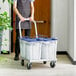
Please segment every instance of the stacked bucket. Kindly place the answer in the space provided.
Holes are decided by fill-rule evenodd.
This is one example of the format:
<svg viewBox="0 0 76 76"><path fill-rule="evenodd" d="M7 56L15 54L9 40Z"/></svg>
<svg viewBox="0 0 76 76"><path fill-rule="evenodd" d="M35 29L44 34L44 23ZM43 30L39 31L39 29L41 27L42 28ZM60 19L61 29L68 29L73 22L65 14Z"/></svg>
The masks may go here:
<svg viewBox="0 0 76 76"><path fill-rule="evenodd" d="M40 60L51 61L55 61L56 59L57 43L57 39L55 38L30 38L22 37L24 38L20 39L20 53L22 58L25 59L30 60L28 61L32 60L30 61L36 60L34 61Z"/></svg>

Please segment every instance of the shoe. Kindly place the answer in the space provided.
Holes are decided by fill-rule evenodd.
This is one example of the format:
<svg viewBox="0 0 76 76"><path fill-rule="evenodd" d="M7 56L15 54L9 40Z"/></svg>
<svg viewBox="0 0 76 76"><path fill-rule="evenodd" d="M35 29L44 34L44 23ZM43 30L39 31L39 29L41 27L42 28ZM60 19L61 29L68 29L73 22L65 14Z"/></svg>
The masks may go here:
<svg viewBox="0 0 76 76"><path fill-rule="evenodd" d="M14 59L14 60L18 61L16 60L19 60L19 56L15 56Z"/></svg>

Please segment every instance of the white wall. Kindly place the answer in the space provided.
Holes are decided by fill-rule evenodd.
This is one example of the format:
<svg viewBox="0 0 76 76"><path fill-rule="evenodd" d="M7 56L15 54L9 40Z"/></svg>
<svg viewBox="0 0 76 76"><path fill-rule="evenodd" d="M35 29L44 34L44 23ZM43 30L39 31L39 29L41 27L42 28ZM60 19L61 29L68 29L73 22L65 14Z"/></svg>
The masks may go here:
<svg viewBox="0 0 76 76"><path fill-rule="evenodd" d="M74 61L76 61L76 0L74 0Z"/></svg>
<svg viewBox="0 0 76 76"><path fill-rule="evenodd" d="M68 49L68 0L52 0L52 30L51 28L52 32L52 36L55 37L59 38L58 39L58 51L67 51Z"/></svg>
<svg viewBox="0 0 76 76"><path fill-rule="evenodd" d="M2 45L2 46L1 50L5 50L10 51L10 45L11 47L10 42L11 42L10 39L11 39L9 30L6 30L5 32L5 36L4 34L2 40L4 44L4 41L6 45L7 43L7 46ZM0 12L1 13L5 11L7 11L9 16L11 15L10 12L11 14L10 10L10 6L7 1L3 3L2 4L2 0L0 0L0 9L1 7ZM4 40L5 38L9 40L5 42Z"/></svg>
<svg viewBox="0 0 76 76"><path fill-rule="evenodd" d="M69 30L69 44L68 42L69 48L68 46L69 50L67 51L68 53L72 58L73 60L74 58L74 0L70 0L68 1L69 5L69 13L68 11L69 17L68 16L69 22L69 28L68 26Z"/></svg>
<svg viewBox="0 0 76 76"><path fill-rule="evenodd" d="M69 55L70 55L74 62L75 60L76 62L76 0L52 0L52 36L57 37L58 37L58 51L67 51Z"/></svg>
<svg viewBox="0 0 76 76"><path fill-rule="evenodd" d="M76 61L76 0L69 0L69 51L68 52L71 57L72 57L73 61Z"/></svg>

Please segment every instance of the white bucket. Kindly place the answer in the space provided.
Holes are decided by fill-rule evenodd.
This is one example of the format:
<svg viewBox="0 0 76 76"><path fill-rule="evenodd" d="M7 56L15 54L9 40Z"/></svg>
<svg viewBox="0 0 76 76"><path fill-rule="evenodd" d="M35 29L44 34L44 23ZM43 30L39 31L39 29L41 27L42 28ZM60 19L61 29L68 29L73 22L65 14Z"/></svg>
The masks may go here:
<svg viewBox="0 0 76 76"><path fill-rule="evenodd" d="M30 60L39 60L41 57L41 43L37 41L33 42L23 41L25 40L20 40L20 49L21 47L20 51L22 51L20 53L22 58L24 58Z"/></svg>
<svg viewBox="0 0 76 76"><path fill-rule="evenodd" d="M56 58L57 45L57 40L52 40L48 41L44 41L41 48L41 59L42 59L55 60Z"/></svg>

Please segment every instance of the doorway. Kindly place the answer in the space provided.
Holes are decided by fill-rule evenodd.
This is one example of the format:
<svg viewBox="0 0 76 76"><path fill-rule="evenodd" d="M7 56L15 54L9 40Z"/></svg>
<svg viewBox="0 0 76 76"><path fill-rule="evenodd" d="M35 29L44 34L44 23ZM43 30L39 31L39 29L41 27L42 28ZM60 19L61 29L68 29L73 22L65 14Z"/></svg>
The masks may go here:
<svg viewBox="0 0 76 76"><path fill-rule="evenodd" d="M50 33L51 26L51 21L50 23L51 19L51 0L43 0L45 1L41 0L35 0L34 4L35 8L35 19L37 22L38 35L40 35L44 37L50 37L50 36L51 31ZM14 53L15 49L15 43L16 37L15 24L15 14L14 11L12 16L13 18L13 26L12 37L12 41L11 39L12 43L11 45L13 45L12 48L14 49L12 49ZM33 24L32 23L31 36L31 37L35 37L35 29Z"/></svg>

